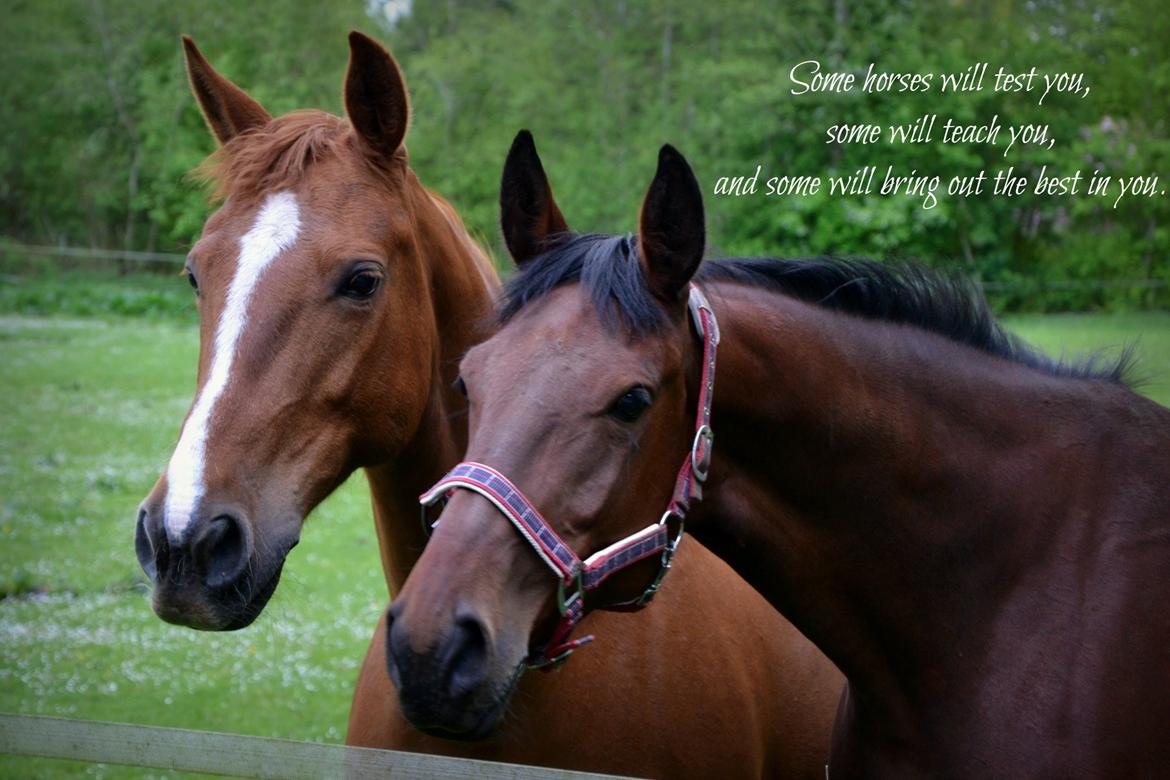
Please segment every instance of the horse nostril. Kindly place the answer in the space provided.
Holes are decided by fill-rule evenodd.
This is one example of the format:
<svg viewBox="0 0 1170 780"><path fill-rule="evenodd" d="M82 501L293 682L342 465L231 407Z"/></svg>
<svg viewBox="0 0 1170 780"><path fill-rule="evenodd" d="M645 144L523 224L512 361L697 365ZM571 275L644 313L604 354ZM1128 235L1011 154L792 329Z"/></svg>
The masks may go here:
<svg viewBox="0 0 1170 780"><path fill-rule="evenodd" d="M240 520L228 515L219 515L210 520L198 535L193 545L193 557L198 570L203 574L205 583L212 588L221 588L234 584L244 572L250 557L250 543Z"/></svg>
<svg viewBox="0 0 1170 780"><path fill-rule="evenodd" d="M151 581L157 583L161 575L165 575L169 548L161 524L154 521L145 507L139 509L135 532L135 552L141 566Z"/></svg>
<svg viewBox="0 0 1170 780"><path fill-rule="evenodd" d="M395 600L387 611L385 640L386 646L385 651L388 674L396 688L400 689L403 676L409 676L409 667L411 656L408 640L400 622L397 618L401 611L401 600Z"/></svg>
<svg viewBox="0 0 1170 780"><path fill-rule="evenodd" d="M446 667L446 678L449 696L453 699L458 699L477 689L487 677L487 641L486 630L482 622L474 616L466 615L456 619L455 628L450 641Z"/></svg>

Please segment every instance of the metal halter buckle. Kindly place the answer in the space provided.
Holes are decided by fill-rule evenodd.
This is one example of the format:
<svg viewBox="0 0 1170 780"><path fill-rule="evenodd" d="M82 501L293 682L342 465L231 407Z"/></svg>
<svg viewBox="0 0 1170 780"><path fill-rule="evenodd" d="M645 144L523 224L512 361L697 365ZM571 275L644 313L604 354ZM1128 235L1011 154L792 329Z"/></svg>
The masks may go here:
<svg viewBox="0 0 1170 780"><path fill-rule="evenodd" d="M692 283L688 297L688 310L695 330L702 338L704 335L704 323L701 315L703 311L707 311L713 321L713 311L705 296L699 288ZM718 335L716 335L716 344L718 341Z"/></svg>
<svg viewBox="0 0 1170 780"><path fill-rule="evenodd" d="M563 617L567 612L570 605L577 599L583 599L585 590L583 579L583 572L579 569L575 576L571 578L575 585L575 589L573 593L566 595L566 580L561 578L558 582L557 593L557 603L559 614Z"/></svg>
<svg viewBox="0 0 1170 780"><path fill-rule="evenodd" d="M710 425L703 423L696 432L693 442L690 455L692 471L697 481L701 483L705 481L708 476L714 439L714 434ZM700 458L700 447L705 442L706 446L702 456Z"/></svg>

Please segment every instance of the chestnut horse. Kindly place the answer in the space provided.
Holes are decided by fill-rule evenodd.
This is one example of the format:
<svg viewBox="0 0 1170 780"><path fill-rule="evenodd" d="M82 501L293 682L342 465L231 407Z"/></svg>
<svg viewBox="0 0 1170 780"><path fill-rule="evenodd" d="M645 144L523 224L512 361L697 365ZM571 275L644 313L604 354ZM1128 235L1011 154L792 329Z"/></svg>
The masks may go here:
<svg viewBox="0 0 1170 780"><path fill-rule="evenodd" d="M550 619L550 572L482 492L481 481L546 519L547 537L583 555L653 521L670 502L680 461L693 456L700 471L711 449L691 449L707 381L714 375L713 427L718 433L703 502L693 506L686 527L740 572L838 664L849 680L836 725L830 770L840 776L1074 777L1163 777L1170 764L1170 411L1131 392L1121 380L1125 363L1073 366L1052 362L1000 329L975 287L914 265L855 260L721 260L699 266L704 249L703 208L698 184L681 154L666 146L643 205L638 236L572 235L548 227L558 209L544 187L518 188L517 220L504 231L522 248L520 273L507 286L497 334L470 351L461 364L461 383L471 400L468 462L435 531L394 606L406 646L426 646L429 635L447 632L448 601L521 637L497 636L491 668L507 671L533 628ZM514 148L504 180L540 178L539 160ZM688 298L719 345L712 351L688 323ZM693 280L709 299L687 291Z"/></svg>
<svg viewBox="0 0 1170 780"><path fill-rule="evenodd" d="M315 110L272 118L257 102L214 70L188 38L184 42L190 82L220 147L205 170L225 199L189 255L187 275L199 298L201 349L196 396L166 471L140 508L136 538L137 556L155 584L152 604L162 619L211 631L245 627L263 610L309 512L359 467L367 474L388 590L397 593L425 544L415 496L457 461L466 441L465 400L452 386L459 357L476 339L477 327L491 311L498 278L449 205L423 187L408 166L404 144L409 100L397 64L378 43L353 32L344 93L348 121ZM842 680L823 656L728 567L697 546L678 563L674 589L648 618L607 613L592 621L604 637L557 674L527 674L517 684L517 702L507 715L466 707L443 717L427 711L425 701L405 700L401 711L386 668L384 621L380 621L358 678L347 740L350 744L650 776L719 776L820 775ZM436 695L449 697L455 674ZM402 710L430 734L411 727Z"/></svg>

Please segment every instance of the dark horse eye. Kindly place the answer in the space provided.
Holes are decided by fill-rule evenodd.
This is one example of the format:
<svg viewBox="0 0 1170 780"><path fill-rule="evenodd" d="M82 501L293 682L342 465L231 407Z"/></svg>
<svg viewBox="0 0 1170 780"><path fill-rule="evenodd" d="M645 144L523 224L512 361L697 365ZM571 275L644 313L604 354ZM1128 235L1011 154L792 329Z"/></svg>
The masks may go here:
<svg viewBox="0 0 1170 780"><path fill-rule="evenodd" d="M197 279L193 271L189 267L185 271L189 284L196 293L197 294L199 290Z"/></svg>
<svg viewBox="0 0 1170 780"><path fill-rule="evenodd" d="M610 415L624 422L635 422L650 404L652 400L649 390L641 385L629 390L613 402L609 410Z"/></svg>
<svg viewBox="0 0 1170 780"><path fill-rule="evenodd" d="M462 376L457 376L452 385L452 387L461 393L466 398L468 395L467 386Z"/></svg>
<svg viewBox="0 0 1170 780"><path fill-rule="evenodd" d="M381 282L381 276L377 273L367 269L363 269L355 272L348 277L342 287L341 293L350 298L360 300L368 299L376 292Z"/></svg>

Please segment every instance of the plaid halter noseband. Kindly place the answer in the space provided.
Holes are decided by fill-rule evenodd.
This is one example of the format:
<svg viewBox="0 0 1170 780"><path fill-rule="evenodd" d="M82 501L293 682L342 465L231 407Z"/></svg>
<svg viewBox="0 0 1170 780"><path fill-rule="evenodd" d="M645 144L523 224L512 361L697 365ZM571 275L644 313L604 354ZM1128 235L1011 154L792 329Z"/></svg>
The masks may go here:
<svg viewBox="0 0 1170 780"><path fill-rule="evenodd" d="M624 538L581 560L553 529L526 496L501 473L487 465L469 461L460 463L420 497L425 519L426 509L461 488L480 494L494 505L514 526L558 578L557 603L561 617L549 641L526 658L528 668L551 668L563 662L575 649L593 640L591 635L570 640L569 636L585 614L584 595L600 586L610 575L656 554L661 555L659 573L641 595L629 601L600 606L604 609L638 609L649 603L659 589L683 535L685 517L692 501L702 500L701 487L708 474L713 441L710 419L719 332L717 321L707 299L696 285L690 284L688 307L694 326L703 343L703 359L693 444L679 471L671 501L659 521Z"/></svg>

